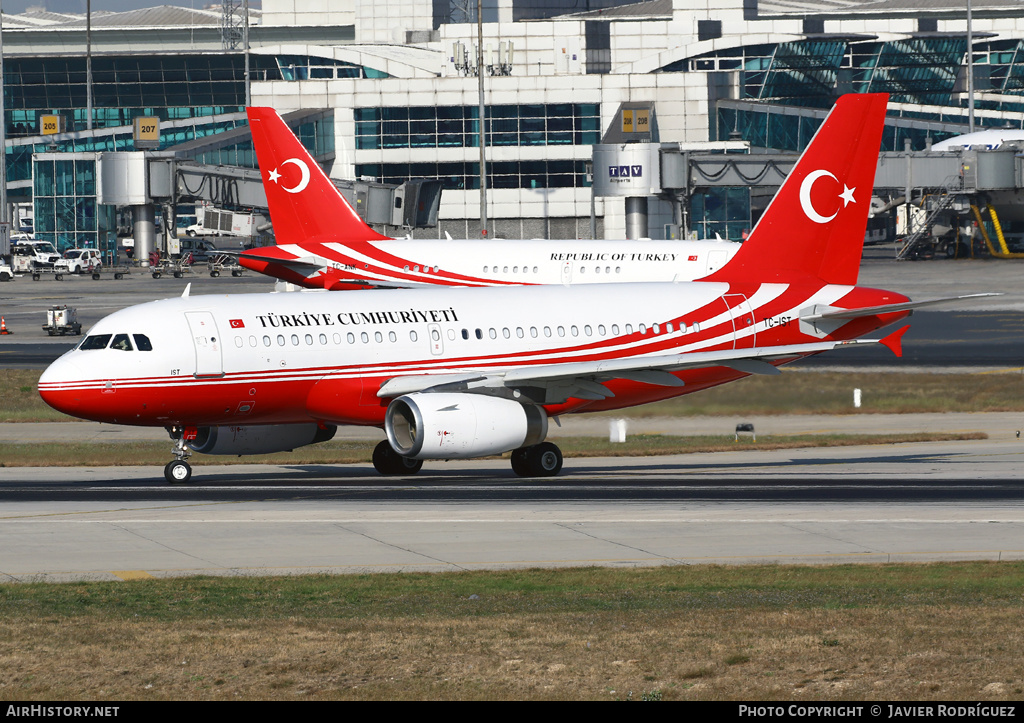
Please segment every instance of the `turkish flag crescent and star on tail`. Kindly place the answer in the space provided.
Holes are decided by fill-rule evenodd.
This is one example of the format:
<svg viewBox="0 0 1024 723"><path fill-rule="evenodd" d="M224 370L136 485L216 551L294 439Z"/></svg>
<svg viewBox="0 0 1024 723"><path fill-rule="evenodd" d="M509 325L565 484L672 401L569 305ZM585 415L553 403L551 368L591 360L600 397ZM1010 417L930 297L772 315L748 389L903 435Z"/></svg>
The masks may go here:
<svg viewBox="0 0 1024 723"><path fill-rule="evenodd" d="M710 278L733 281L786 282L812 277L831 284L856 285L888 99L887 94L849 94L840 97L749 236L731 262Z"/></svg>

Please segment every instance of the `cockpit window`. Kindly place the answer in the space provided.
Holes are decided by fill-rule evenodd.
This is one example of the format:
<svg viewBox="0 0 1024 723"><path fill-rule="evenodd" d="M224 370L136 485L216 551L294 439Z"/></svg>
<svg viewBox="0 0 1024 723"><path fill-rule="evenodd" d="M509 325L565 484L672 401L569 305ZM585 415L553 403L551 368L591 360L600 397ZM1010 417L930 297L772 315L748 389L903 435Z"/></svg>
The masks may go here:
<svg viewBox="0 0 1024 723"><path fill-rule="evenodd" d="M128 334L118 334L114 336L110 349L125 351L132 351L133 347Z"/></svg>
<svg viewBox="0 0 1024 723"><path fill-rule="evenodd" d="M110 341L112 335L108 334L102 334L98 335L90 335L84 340L79 348L82 350L90 350L105 349Z"/></svg>
<svg viewBox="0 0 1024 723"><path fill-rule="evenodd" d="M141 334L134 334L133 336L136 345L136 349L140 351L152 351L152 346L148 336Z"/></svg>

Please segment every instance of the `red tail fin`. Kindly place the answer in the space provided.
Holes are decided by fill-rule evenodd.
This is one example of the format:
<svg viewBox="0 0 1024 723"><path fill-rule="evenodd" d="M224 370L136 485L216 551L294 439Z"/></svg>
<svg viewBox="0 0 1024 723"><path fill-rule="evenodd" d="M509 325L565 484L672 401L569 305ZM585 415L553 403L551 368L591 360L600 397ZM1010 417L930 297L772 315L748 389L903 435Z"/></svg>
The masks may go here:
<svg viewBox="0 0 1024 723"><path fill-rule="evenodd" d="M790 281L798 277L810 276L832 284L856 285L888 98L887 94L852 94L841 96L749 236L729 263L709 278L724 281Z"/></svg>
<svg viewBox="0 0 1024 723"><path fill-rule="evenodd" d="M277 243L296 243L318 237L342 241L375 240L389 238L376 232L361 219L275 111L271 108L251 107L247 111L254 146L261 171Z"/></svg>

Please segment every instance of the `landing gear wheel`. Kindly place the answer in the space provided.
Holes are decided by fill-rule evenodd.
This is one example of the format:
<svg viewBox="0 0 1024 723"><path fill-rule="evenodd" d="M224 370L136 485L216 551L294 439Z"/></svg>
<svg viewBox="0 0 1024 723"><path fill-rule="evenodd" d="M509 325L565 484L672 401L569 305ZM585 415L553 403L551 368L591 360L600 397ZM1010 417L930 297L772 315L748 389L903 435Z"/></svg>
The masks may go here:
<svg viewBox="0 0 1024 723"><path fill-rule="evenodd" d="M512 451L511 456L511 467L516 475L522 477L531 477L528 459L528 448L520 448Z"/></svg>
<svg viewBox="0 0 1024 723"><path fill-rule="evenodd" d="M562 468L563 458L560 449L552 443L546 442L513 451L511 461L513 471L520 477L547 477L556 476Z"/></svg>
<svg viewBox="0 0 1024 723"><path fill-rule="evenodd" d="M164 472L165 478L169 484L183 484L189 481L192 471L190 466L185 460L173 460L165 466Z"/></svg>
<svg viewBox="0 0 1024 723"><path fill-rule="evenodd" d="M380 442L374 449L372 457L373 464L378 473L388 476L416 474L421 469L423 462L419 460L403 457L393 450L386 440Z"/></svg>

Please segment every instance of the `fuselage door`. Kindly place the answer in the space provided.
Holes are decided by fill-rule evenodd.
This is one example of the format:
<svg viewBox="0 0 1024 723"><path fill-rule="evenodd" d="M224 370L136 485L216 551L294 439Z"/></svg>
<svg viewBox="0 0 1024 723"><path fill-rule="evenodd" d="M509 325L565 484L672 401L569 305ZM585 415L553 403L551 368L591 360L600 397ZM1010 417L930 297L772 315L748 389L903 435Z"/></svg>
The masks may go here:
<svg viewBox="0 0 1024 723"><path fill-rule="evenodd" d="M222 344L213 315L207 311L191 311L185 313L192 337L196 355L196 367L194 373L196 377L223 376L224 372L223 365Z"/></svg>
<svg viewBox="0 0 1024 723"><path fill-rule="evenodd" d="M728 294L723 297L730 309L734 327L734 348L751 348L756 346L756 327L752 308L746 296L739 294Z"/></svg>

